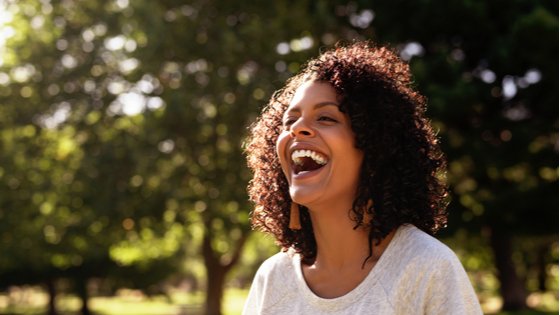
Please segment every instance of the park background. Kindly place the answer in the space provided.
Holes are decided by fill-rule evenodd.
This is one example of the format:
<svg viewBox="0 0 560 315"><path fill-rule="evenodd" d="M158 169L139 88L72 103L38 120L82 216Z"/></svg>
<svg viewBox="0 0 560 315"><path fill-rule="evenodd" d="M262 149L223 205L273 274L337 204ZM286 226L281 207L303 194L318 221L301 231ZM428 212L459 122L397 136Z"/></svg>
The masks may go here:
<svg viewBox="0 0 560 315"><path fill-rule="evenodd" d="M556 314L558 305L558 0L325 1L97 0L1 0L0 5L0 314L239 314L257 265L278 250L268 236L250 230L246 186L250 177L241 148L249 126L270 97L309 58L340 41L367 39L394 47L411 66L415 87L428 97L428 111L449 160L448 178L451 194L449 225L438 237L456 252L467 270L486 313L525 314Z"/></svg>

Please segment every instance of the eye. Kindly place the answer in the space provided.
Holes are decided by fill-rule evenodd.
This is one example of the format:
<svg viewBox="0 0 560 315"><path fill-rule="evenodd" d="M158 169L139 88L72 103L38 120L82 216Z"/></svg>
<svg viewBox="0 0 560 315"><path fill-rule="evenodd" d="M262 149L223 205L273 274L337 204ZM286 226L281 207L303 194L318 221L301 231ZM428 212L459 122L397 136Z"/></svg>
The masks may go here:
<svg viewBox="0 0 560 315"><path fill-rule="evenodd" d="M334 122L332 123L338 122L337 120L329 116L328 116L323 115L318 117L318 121L319 121Z"/></svg>
<svg viewBox="0 0 560 315"><path fill-rule="evenodd" d="M297 119L293 117L288 117L283 120L283 127L285 128L289 128L292 124L296 122Z"/></svg>

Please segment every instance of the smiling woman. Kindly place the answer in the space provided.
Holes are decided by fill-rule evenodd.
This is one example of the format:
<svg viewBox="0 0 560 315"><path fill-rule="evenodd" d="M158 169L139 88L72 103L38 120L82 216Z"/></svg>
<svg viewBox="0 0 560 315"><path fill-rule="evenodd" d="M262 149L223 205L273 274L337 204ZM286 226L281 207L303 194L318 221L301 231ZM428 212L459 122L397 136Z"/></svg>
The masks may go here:
<svg viewBox="0 0 560 315"><path fill-rule="evenodd" d="M359 172L364 153L355 146L354 136L348 117L340 111L336 92L330 84L319 81L307 81L297 89L293 98L283 117L283 130L280 134L277 141L277 154L285 176L288 182L290 195L293 202L305 206L311 211L315 209L333 209L338 208L337 203L344 206L353 201L358 183ZM343 211L338 213L346 215Z"/></svg>
<svg viewBox="0 0 560 315"><path fill-rule="evenodd" d="M311 61L279 91L275 93L254 126L247 148L248 163L254 174L248 191L255 206L252 219L254 227L273 235L284 250L266 261L257 272L243 314L481 314L480 306L463 268L453 252L432 236L447 222L446 204L447 188L441 178L445 171L445 161L434 132L425 116L425 99L411 87L411 78L408 66L389 49L362 42L326 51Z"/></svg>

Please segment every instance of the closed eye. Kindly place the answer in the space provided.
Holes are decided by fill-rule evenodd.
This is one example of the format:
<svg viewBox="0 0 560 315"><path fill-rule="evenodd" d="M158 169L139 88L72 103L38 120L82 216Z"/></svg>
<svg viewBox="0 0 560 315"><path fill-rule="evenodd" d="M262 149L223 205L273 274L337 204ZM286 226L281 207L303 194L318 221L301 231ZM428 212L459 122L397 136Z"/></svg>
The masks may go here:
<svg viewBox="0 0 560 315"><path fill-rule="evenodd" d="M320 116L318 119L318 121L336 122L338 122L337 120L331 117L327 116Z"/></svg>
<svg viewBox="0 0 560 315"><path fill-rule="evenodd" d="M283 127L285 128L289 128L294 122L295 124L296 119L294 118L286 118L283 122Z"/></svg>

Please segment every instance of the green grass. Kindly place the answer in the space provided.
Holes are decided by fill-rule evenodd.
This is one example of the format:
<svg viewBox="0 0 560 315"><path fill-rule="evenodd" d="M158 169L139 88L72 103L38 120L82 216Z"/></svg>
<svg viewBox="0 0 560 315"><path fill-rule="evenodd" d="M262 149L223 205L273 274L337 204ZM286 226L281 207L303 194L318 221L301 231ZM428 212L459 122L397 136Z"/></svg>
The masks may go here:
<svg viewBox="0 0 560 315"><path fill-rule="evenodd" d="M136 291L125 291L115 296L109 297L94 297L90 299L90 307L94 315L174 315L178 314L201 315L203 308L204 296L202 292L192 293L177 291L171 293L169 297L159 296L147 297ZM36 289L28 289L10 297L0 294L0 315L45 315L47 298L44 292ZM223 306L223 315L237 315L241 313L248 291L239 289L230 288L225 291ZM74 296L62 296L57 299L57 306L61 315L79 315L80 301ZM530 310L511 312L490 312L486 314L499 315L549 315L558 314L556 297L544 296L555 300L554 310L544 308L548 311Z"/></svg>
<svg viewBox="0 0 560 315"><path fill-rule="evenodd" d="M556 315L559 313L557 312L548 312L533 310L524 310L526 311L507 312L503 312L495 313L495 315Z"/></svg>
<svg viewBox="0 0 560 315"><path fill-rule="evenodd" d="M134 291L130 291L122 294L110 297L92 297L89 302L93 314L100 315L167 315L186 314L193 315L202 314L204 297L202 292L193 293L175 292L169 297L159 296L147 297ZM44 292L34 289L28 289L25 293L21 292L10 298L5 295L0 295L0 315L45 315L47 298ZM237 315L241 313L248 290L234 289L227 289L223 301L223 315ZM81 301L74 296L64 296L57 297L57 309L61 315L78 315Z"/></svg>

